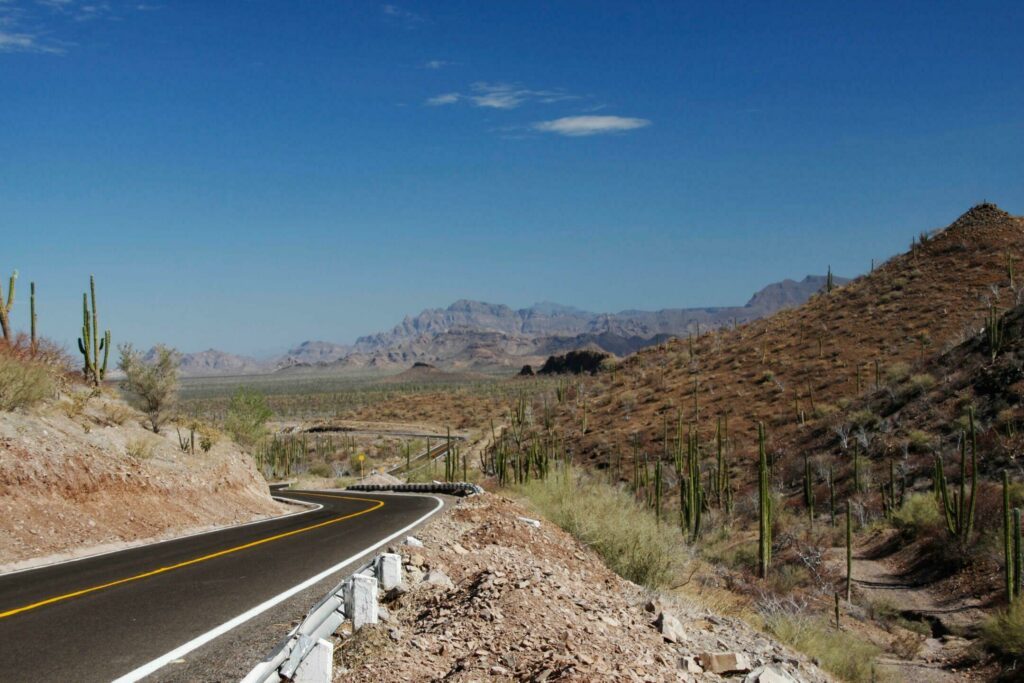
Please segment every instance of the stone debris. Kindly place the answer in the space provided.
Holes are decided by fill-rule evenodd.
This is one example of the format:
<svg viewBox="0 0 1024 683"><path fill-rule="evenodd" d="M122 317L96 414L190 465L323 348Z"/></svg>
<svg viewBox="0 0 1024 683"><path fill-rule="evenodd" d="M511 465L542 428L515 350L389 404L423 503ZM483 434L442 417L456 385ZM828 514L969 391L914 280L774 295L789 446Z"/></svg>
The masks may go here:
<svg viewBox="0 0 1024 683"><path fill-rule="evenodd" d="M423 547L423 543L417 538L413 536L407 536L405 540L404 544L411 547Z"/></svg>
<svg viewBox="0 0 1024 683"><path fill-rule="evenodd" d="M522 516L518 516L517 519L535 528L540 528L541 524L539 520L534 519Z"/></svg>
<svg viewBox="0 0 1024 683"><path fill-rule="evenodd" d="M743 653L733 652L705 652L699 655L699 660L702 667L707 670L716 673L744 673L750 671L752 668L748 659Z"/></svg>
<svg viewBox="0 0 1024 683"><path fill-rule="evenodd" d="M489 494L457 501L421 531L424 544L398 547L404 569L402 590L394 589L385 594L381 638L367 654L369 635L341 636L336 652L336 680L364 682L378 681L441 680L465 683L472 681L746 681L745 673L755 671L765 683L794 680L803 683L826 683L829 679L805 659L730 617L717 617L712 623L706 609L673 596L654 594L615 575L589 550L554 525L529 526L520 521L526 510L508 499ZM709 673L704 659L718 664L720 673Z"/></svg>
<svg viewBox="0 0 1024 683"><path fill-rule="evenodd" d="M763 666L756 669L746 676L743 683L795 683L795 679L774 666Z"/></svg>
<svg viewBox="0 0 1024 683"><path fill-rule="evenodd" d="M673 643L681 643L687 640L683 627L677 618L666 612L661 612L654 623L655 626L663 636L666 641Z"/></svg>

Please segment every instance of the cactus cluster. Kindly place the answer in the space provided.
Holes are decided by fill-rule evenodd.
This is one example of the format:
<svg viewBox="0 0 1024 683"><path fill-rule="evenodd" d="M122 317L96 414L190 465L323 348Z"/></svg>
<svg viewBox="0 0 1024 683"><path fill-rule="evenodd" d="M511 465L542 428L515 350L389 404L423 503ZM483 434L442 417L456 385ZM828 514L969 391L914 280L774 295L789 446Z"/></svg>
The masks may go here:
<svg viewBox="0 0 1024 683"><path fill-rule="evenodd" d="M974 408L968 411L968 429L961 432L960 445L959 492L950 491L944 472L941 455L936 455L934 484L937 491L937 496L940 500L948 531L963 545L967 542L973 529L977 492L977 444ZM968 450L971 459L969 492L967 487L968 473L967 468Z"/></svg>
<svg viewBox="0 0 1024 683"><path fill-rule="evenodd" d="M894 461L891 457L889 460L889 481L880 486L880 490L884 516L888 519L892 519L894 512L902 506L905 493L905 479L902 473L899 478L898 487L896 480L896 470Z"/></svg>
<svg viewBox="0 0 1024 683"><path fill-rule="evenodd" d="M685 437L685 453L683 447L684 436L680 422L677 436L676 449L674 457L676 471L679 482L680 508L680 527L691 540L696 540L701 530L702 514L706 501L701 472L701 456L699 440L695 430L690 428Z"/></svg>

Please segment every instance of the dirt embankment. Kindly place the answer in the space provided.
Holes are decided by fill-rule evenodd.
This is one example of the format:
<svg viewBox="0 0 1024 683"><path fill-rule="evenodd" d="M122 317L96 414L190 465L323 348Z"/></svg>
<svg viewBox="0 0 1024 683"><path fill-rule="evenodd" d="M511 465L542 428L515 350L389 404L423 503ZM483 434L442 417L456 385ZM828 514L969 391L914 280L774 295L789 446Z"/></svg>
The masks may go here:
<svg viewBox="0 0 1024 683"><path fill-rule="evenodd" d="M718 616L697 605L654 595L610 572L592 552L549 522L525 519L526 509L500 496L487 494L462 500L419 534L424 547L398 546L405 566L404 587L386 599L382 622L343 639L336 653L336 680L361 681L448 680L662 681L720 680L822 683L830 679L804 658L732 618Z"/></svg>
<svg viewBox="0 0 1024 683"><path fill-rule="evenodd" d="M88 398L83 389L25 412L0 412L0 572L139 543L280 514L288 508L269 498L266 482L236 445L223 436L204 454L197 441L194 455L181 451L174 425L170 425L156 435L140 426L141 415L120 401L104 396Z"/></svg>

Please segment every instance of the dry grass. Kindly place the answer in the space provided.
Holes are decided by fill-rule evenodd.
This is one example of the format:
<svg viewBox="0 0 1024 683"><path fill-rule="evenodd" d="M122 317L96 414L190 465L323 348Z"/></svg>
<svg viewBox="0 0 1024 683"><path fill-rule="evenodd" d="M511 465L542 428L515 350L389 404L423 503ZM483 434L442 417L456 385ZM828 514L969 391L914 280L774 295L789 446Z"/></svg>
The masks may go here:
<svg viewBox="0 0 1024 683"><path fill-rule="evenodd" d="M658 524L653 515L625 492L590 476L571 473L551 476L548 480L533 480L516 488L515 492L546 518L559 526L596 552L614 572L635 583L653 588L669 588L680 583L687 555L682 536L674 525L666 523Z"/></svg>
<svg viewBox="0 0 1024 683"><path fill-rule="evenodd" d="M981 630L981 641L989 649L1005 657L1012 658L1024 657L1024 602L1018 600L1010 607L997 613L985 622Z"/></svg>

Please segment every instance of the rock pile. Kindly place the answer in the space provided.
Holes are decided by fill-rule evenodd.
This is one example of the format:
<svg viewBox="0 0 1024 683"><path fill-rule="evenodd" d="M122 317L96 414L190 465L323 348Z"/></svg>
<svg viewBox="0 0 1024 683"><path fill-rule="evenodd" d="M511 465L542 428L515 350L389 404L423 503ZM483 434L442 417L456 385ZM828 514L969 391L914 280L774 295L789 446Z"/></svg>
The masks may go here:
<svg viewBox="0 0 1024 683"><path fill-rule="evenodd" d="M367 628L342 642L336 652L340 681L395 681L399 680L664 681L728 680L769 683L784 681L814 683L829 680L809 662L735 620L719 617L670 597L656 596L612 573L590 552L565 533L543 520L539 528L521 521L527 511L508 500L489 495L463 500L419 535L423 547L402 546L392 549L403 555L405 586L388 594L384 621L367 633ZM368 642L376 643L372 656L367 656ZM373 630L388 634L381 639Z"/></svg>

